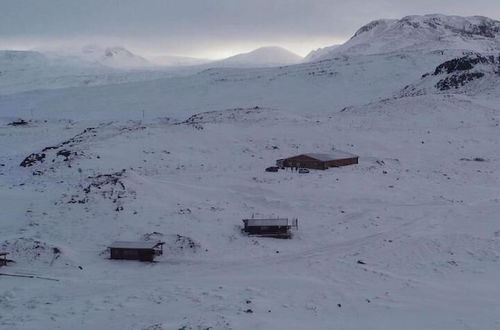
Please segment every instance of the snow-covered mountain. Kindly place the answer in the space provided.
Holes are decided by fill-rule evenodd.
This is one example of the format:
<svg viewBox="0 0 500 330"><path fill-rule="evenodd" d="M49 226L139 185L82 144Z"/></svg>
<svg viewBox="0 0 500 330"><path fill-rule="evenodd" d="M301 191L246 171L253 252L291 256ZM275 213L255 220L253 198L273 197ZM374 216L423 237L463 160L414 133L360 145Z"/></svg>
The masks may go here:
<svg viewBox="0 0 500 330"><path fill-rule="evenodd" d="M341 111L345 107L363 104L391 97L405 86L418 81L422 75L455 55L439 52L424 56L420 53L401 55L397 54L389 55L355 56L289 66L266 68L218 68L208 69L195 75L157 79L153 81L132 82L125 84L28 92L11 95L0 98L0 106L6 114L13 116L17 113L29 113L35 104L38 114L42 116L58 117L65 116L69 119L93 118L98 119L138 119L144 109L149 117L174 117L179 119L201 108L205 111L211 110L258 106L280 109L299 114L322 114Z"/></svg>
<svg viewBox="0 0 500 330"><path fill-rule="evenodd" d="M313 62L321 59L327 57L328 54L338 47L340 46L338 45L334 45L326 47L315 49L317 50L312 50L304 59L305 62Z"/></svg>
<svg viewBox="0 0 500 330"><path fill-rule="evenodd" d="M398 20L376 20L360 28L351 39L335 48L328 50L320 56L316 56L313 60L323 60L340 54L349 55L364 55L411 51L462 50L491 53L500 51L500 22L489 18L478 16L467 17L449 16L435 14L422 16L408 16Z"/></svg>
<svg viewBox="0 0 500 330"><path fill-rule="evenodd" d="M59 116L63 113L74 119L86 116L136 118L138 105L151 116L171 116L180 117L203 106L205 110L259 106L289 110L298 113L322 113L340 111L347 107L360 105L401 95L401 90L408 86L406 93L422 84L421 77L446 62L476 53L476 49L494 51L498 41L497 31L499 22L482 17L462 18L453 16L429 15L425 16L411 16L398 20L379 20L362 27L351 40L327 53L325 60L280 67L260 68L212 68L195 75L167 78L151 81L132 82L125 85L113 85L91 88L32 92L4 97L0 101L5 113L28 112L35 106L39 114ZM221 66L263 66L276 59L274 55L283 51L275 48L265 48L248 54L235 56L222 62ZM489 89L486 85L494 86L495 80L480 79L476 72L465 77L464 83L473 80L483 81L481 90ZM428 93L443 92L436 88L423 88ZM468 94L474 94L473 87L478 84L471 84ZM445 93L456 93L461 90L453 88ZM426 81L440 77L431 75ZM74 102L74 100L91 100L86 102ZM493 66L484 69L494 70Z"/></svg>
<svg viewBox="0 0 500 330"><path fill-rule="evenodd" d="M183 75L185 71L196 72L201 69L184 70L173 68L160 68L149 66L131 68L113 56L111 51L109 58L102 58L101 53L92 52L86 56L72 51L40 51L0 50L0 95L11 94L34 90L55 89L115 84L136 81L151 80L176 75Z"/></svg>
<svg viewBox="0 0 500 330"><path fill-rule="evenodd" d="M76 55L81 57L84 61L96 62L103 65L115 68L144 68L152 65L149 61L142 57L133 53L125 48L120 46L106 47L102 47L94 45L89 45L82 48L81 53Z"/></svg>
<svg viewBox="0 0 500 330"><path fill-rule="evenodd" d="M268 47L262 47L247 53L235 55L225 59L211 63L210 66L219 67L268 67L297 64L303 60L303 58L296 54L282 47L270 46Z"/></svg>
<svg viewBox="0 0 500 330"><path fill-rule="evenodd" d="M92 85L95 80L94 76L101 76L105 74L111 73L111 69L96 63L92 63L86 62L74 57L62 56L55 57L35 51L2 50L0 53L0 94L6 94L36 89L53 88L62 88L72 86Z"/></svg>
<svg viewBox="0 0 500 330"><path fill-rule="evenodd" d="M53 68L58 67L79 67L83 69L86 68L95 68L104 69L102 66L95 63L84 62L77 58L66 56L51 56L38 51L20 50L0 50L0 70L4 73L7 71L19 71L23 70L29 72L33 72L33 70L39 70L42 68L49 67Z"/></svg>

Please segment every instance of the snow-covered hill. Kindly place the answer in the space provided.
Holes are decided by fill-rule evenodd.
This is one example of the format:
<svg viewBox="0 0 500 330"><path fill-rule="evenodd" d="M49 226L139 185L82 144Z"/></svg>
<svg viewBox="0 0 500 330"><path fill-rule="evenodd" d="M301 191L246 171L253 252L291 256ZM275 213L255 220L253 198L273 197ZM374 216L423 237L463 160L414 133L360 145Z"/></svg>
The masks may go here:
<svg viewBox="0 0 500 330"><path fill-rule="evenodd" d="M0 95L11 94L33 90L56 89L71 87L80 87L115 84L134 81L152 80L175 75L184 75L187 71L196 73L200 69L162 69L150 67L141 68L119 67L114 68L103 64L107 60L100 61L95 58L78 56L73 53L69 53L50 51L45 52L4 50L0 52ZM114 63L114 59L109 59Z"/></svg>
<svg viewBox="0 0 500 330"><path fill-rule="evenodd" d="M0 321L11 330L59 327L86 329L101 327L108 329L192 329L212 327L222 329L301 329L312 326L317 329L343 328L404 329L494 329L499 322L498 286L500 239L498 191L498 147L500 112L452 97L422 96L379 102L331 115L305 118L270 109L230 109L197 116L185 122L154 121L76 122L60 120L34 121L25 126L7 126L8 120L1 123L0 192L3 212L1 246L17 263L1 270L9 274L33 274L49 279L2 277L0 306L7 311ZM301 175L292 172L266 173L263 169L282 157L303 152L325 152L335 147L361 155L360 165ZM115 240L152 238L165 239L168 249L155 265L107 260L106 245ZM241 218L253 215L299 217L300 228L292 240L248 238L240 233ZM31 153L46 155L23 162Z"/></svg>
<svg viewBox="0 0 500 330"><path fill-rule="evenodd" d="M125 48L120 46L106 47L102 47L94 45L89 45L82 48L81 53L77 54L82 60L100 63L100 64L114 68L143 68L153 66L150 62L144 58L133 53Z"/></svg>
<svg viewBox="0 0 500 330"><path fill-rule="evenodd" d="M182 118L193 112L231 108L260 106L285 110L300 114L322 114L341 111L345 107L364 104L395 95L404 87L418 81L423 74L430 71L443 62L456 56L456 53L438 52L428 54L414 52L405 54L340 57L325 61L273 68L249 69L219 68L206 70L196 75L177 77L117 85L28 92L0 97L0 105L5 115L13 116L20 115L27 116L33 108L35 116L43 117L80 119L84 118L105 119L141 119L143 110L149 118L166 117Z"/></svg>
<svg viewBox="0 0 500 330"><path fill-rule="evenodd" d="M342 54L346 55L359 54L376 54L420 50L428 51L445 50L467 50L485 53L500 52L500 22L489 18L479 16L467 17L436 15L408 16L398 20L376 20L360 28L349 41L330 50L326 48L326 53L314 57L313 60L325 59Z"/></svg>
<svg viewBox="0 0 500 330"><path fill-rule="evenodd" d="M476 95L486 97L487 95L500 96L500 52L496 55L484 55L476 53L472 53L467 55L449 60L436 67L434 71L425 73L417 83L406 86L401 93L402 96L422 95L429 93L461 93L473 96Z"/></svg>
<svg viewBox="0 0 500 330"><path fill-rule="evenodd" d="M304 59L304 62L311 62L318 61L325 58L325 57L329 56L330 53L340 45L333 45L327 47L319 48L310 52Z"/></svg>
<svg viewBox="0 0 500 330"><path fill-rule="evenodd" d="M324 60L293 65L259 69L223 68L208 69L198 74L154 80L163 76L159 71L127 73L111 80L131 83L85 88L75 88L45 91L32 91L26 94L9 95L0 98L0 105L6 115L29 114L33 111L38 115L72 118L125 118L138 119L144 111L149 117L166 116L179 118L199 110L211 110L228 108L260 106L288 110L298 113L325 113L339 111L346 107L364 104L401 95L401 90L408 86L411 92L413 86L421 85L422 76L434 71L440 64L477 53L484 57L495 56L494 50L498 48L497 21L479 17L465 18L436 15L407 17L401 20L384 20L372 22L359 30L351 40L327 53ZM480 90L494 90L496 80L481 79ZM493 79L497 69L492 64L484 70L489 70ZM473 83L468 94L477 94ZM461 92L455 88L447 89L446 93ZM474 80L477 74L472 74L464 82ZM426 82L439 77L435 75L427 76ZM426 88L428 92L439 92L434 88ZM265 62L270 59L266 56L258 57ZM492 98L496 98L499 94L493 91ZM490 52L478 53L477 49Z"/></svg>
<svg viewBox="0 0 500 330"><path fill-rule="evenodd" d="M215 67L270 67L295 64L300 62L304 59L296 54L292 53L292 52L281 47L271 46L267 47L262 47L247 53L235 55L225 59L211 63L210 66Z"/></svg>

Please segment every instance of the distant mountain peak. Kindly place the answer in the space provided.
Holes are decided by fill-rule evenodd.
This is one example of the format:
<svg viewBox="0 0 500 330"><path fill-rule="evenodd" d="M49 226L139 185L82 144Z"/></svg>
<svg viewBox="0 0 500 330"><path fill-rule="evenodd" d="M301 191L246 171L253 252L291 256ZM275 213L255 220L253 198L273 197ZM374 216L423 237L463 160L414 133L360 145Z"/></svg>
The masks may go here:
<svg viewBox="0 0 500 330"><path fill-rule="evenodd" d="M146 67L152 65L149 61L142 57L133 53L124 47L122 46L116 46L102 47L98 45L87 45L82 48L80 54L82 59L85 60L99 63L110 67L121 68L133 68Z"/></svg>
<svg viewBox="0 0 500 330"><path fill-rule="evenodd" d="M104 50L104 56L109 57L111 57L123 54L123 55L132 57L135 56L135 55L123 47L117 46L113 47L109 47Z"/></svg>
<svg viewBox="0 0 500 330"><path fill-rule="evenodd" d="M387 53L403 51L465 50L483 52L500 52L500 21L481 16L462 17L458 16L450 16L439 14L431 14L429 15L418 15L406 16L399 20L391 19L382 19L373 21L363 26L344 44L332 49L320 52L320 56L315 56L312 60L320 60L330 58L339 54L352 55L363 55Z"/></svg>
<svg viewBox="0 0 500 330"><path fill-rule="evenodd" d="M277 46L264 46L266 47L261 47L249 52L236 55L230 57L216 62L214 66L224 66L247 67L256 67L260 66L264 67L286 65L296 64L302 61L302 57L284 48Z"/></svg>
<svg viewBox="0 0 500 330"><path fill-rule="evenodd" d="M353 39L364 33L366 33L373 30L377 28L384 28L398 20L380 19L371 22L363 26L357 31L356 32L351 39Z"/></svg>

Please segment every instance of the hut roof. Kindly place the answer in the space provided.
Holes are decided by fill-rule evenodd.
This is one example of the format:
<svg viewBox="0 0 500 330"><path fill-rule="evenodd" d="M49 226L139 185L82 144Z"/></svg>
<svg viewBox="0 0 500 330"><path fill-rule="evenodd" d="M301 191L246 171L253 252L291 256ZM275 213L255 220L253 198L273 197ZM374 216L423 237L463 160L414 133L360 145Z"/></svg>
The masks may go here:
<svg viewBox="0 0 500 330"><path fill-rule="evenodd" d="M153 249L159 245L163 244L163 242L157 241L115 241L108 247L110 248L125 249Z"/></svg>
<svg viewBox="0 0 500 330"><path fill-rule="evenodd" d="M342 159L359 157L355 155L347 152L335 150L327 154L325 153L307 153L302 155L318 160L322 161L326 161Z"/></svg>

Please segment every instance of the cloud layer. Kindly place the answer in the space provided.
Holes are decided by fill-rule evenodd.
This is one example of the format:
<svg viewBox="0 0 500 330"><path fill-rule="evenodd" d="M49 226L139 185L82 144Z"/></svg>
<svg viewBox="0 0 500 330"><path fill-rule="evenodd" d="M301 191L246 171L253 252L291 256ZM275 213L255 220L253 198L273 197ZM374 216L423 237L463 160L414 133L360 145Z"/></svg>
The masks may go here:
<svg viewBox="0 0 500 330"><path fill-rule="evenodd" d="M438 1L424 0L415 1L397 0L354 0L348 1L324 0L142 0L0 0L0 48L23 48L49 46L80 45L88 43L105 43L120 44L145 53L165 53L195 56L223 56L265 45L281 45L304 55L309 49L343 41L350 37L356 29L374 19L383 18L398 18L412 14L442 13L468 16L481 15L496 19L500 18L500 1L484 0L442 0Z"/></svg>

